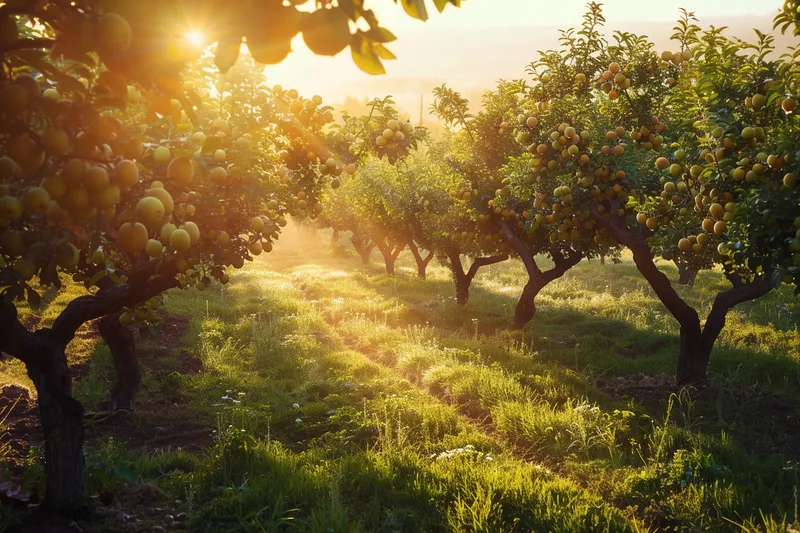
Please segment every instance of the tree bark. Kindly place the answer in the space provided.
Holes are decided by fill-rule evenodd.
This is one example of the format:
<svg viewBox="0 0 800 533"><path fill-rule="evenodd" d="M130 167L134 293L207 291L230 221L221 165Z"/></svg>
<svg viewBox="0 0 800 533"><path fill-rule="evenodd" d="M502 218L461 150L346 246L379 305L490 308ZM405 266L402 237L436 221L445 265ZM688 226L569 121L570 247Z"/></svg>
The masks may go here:
<svg viewBox="0 0 800 533"><path fill-rule="evenodd" d="M353 234L351 241L354 247L361 258L362 262L362 265L368 265L370 258L372 252L375 247L374 243L357 235L358 234Z"/></svg>
<svg viewBox="0 0 800 533"><path fill-rule="evenodd" d="M405 244L399 244L393 247L384 241L382 242L377 242L376 245L384 260L386 273L393 276L396 260L400 253L404 248Z"/></svg>
<svg viewBox="0 0 800 533"><path fill-rule="evenodd" d="M552 250L551 254L555 263L554 267L549 270L536 272L529 276L529 280L526 284L518 300L515 310L514 327L518 329L524 328L526 324L534 318L536 312L535 299L541 290L545 288L548 284L562 276L568 270L579 263L583 256L579 252L572 251L568 256L564 256L559 250Z"/></svg>
<svg viewBox="0 0 800 533"><path fill-rule="evenodd" d="M420 253L419 248L413 240L410 240L408 243L409 248L411 251L416 263L418 270L418 277L422 279L426 279L426 270L429 263L434 255L433 251L428 252L427 256L423 257Z"/></svg>
<svg viewBox="0 0 800 533"><path fill-rule="evenodd" d="M331 237L330 247L331 249L335 249L339 241L340 235L340 233L338 229L333 229Z"/></svg>
<svg viewBox="0 0 800 533"><path fill-rule="evenodd" d="M83 479L84 465L82 449L84 434L82 405L72 397L71 380L65 350L79 328L86 322L118 312L124 308L133 306L177 285L175 263L161 260L151 260L135 268L130 274L127 283L101 290L94 294L76 298L69 303L55 320L52 327L30 332L20 323L15 305L0 298L0 350L24 363L30 378L37 389L41 423L45 440L45 471L47 488L43 507L49 510L68 515L84 511Z"/></svg>
<svg viewBox="0 0 800 533"><path fill-rule="evenodd" d="M453 274L456 287L456 300L458 305L466 305L468 301L471 284L481 267L486 266L504 261L508 259L508 254L475 258L468 272L464 271L463 264L460 257L461 253L460 249L456 247L448 247L444 251L450 262L450 267Z"/></svg>
<svg viewBox="0 0 800 533"><path fill-rule="evenodd" d="M697 268L687 264L681 261L675 260L675 263L678 269L679 275L677 282L678 284L683 285L694 286L695 281L699 271Z"/></svg>
<svg viewBox="0 0 800 533"><path fill-rule="evenodd" d="M718 293L703 328L698 313L679 296L665 274L656 267L651 249L647 243L650 231L646 229L631 230L620 223L619 217L613 215L607 220L595 211L592 216L601 226L606 228L614 239L627 247L632 251L635 264L661 301L680 325L680 352L676 375L676 384L681 387L688 386L701 387L707 385L707 372L713 347L724 326L727 312L737 304L758 298L768 293L773 287L767 274L745 284L738 275L726 272L726 276L733 286L728 290ZM619 206L618 201L612 201L610 212L615 214Z"/></svg>
<svg viewBox="0 0 800 533"><path fill-rule="evenodd" d="M29 376L37 390L41 424L44 436L46 488L44 507L51 511L69 514L83 509L83 471L84 467L82 447L84 437L83 418L83 406L72 397L71 379L65 352L66 344L50 329L45 328L35 332L28 331L19 321L16 308L12 303L0 299L0 350L24 362Z"/></svg>
<svg viewBox="0 0 800 533"><path fill-rule="evenodd" d="M122 410L135 411L135 398L140 382L140 369L135 347L135 339L130 329L121 324L119 320L120 312L100 319L98 326L101 336L109 348L113 359L115 370L115 381L110 391L109 398L110 407L114 410Z"/></svg>
<svg viewBox="0 0 800 533"><path fill-rule="evenodd" d="M84 463L82 448L84 439L83 406L72 397L70 373L67 364L64 348L50 336L46 330L35 334L39 341L36 354L32 361L26 364L28 374L37 390L41 424L44 436L45 460L46 492L44 504L47 509L59 513L73 513L81 510L84 505L83 483Z"/></svg>
<svg viewBox="0 0 800 533"><path fill-rule="evenodd" d="M472 280L468 277L464 271L463 264L460 257L461 253L461 249L454 247L447 247L444 251L450 262L450 267L453 274L454 281L456 288L456 300L458 305L466 305L469 298L469 290Z"/></svg>
<svg viewBox="0 0 800 533"><path fill-rule="evenodd" d="M568 270L577 264L584 257L581 253L571 249L566 256L560 249L552 248L550 254L555 264L553 268L544 272L538 267L534 255L525 243L517 236L513 232L507 224L503 223L501 227L504 235L511 246L523 262L529 278L518 300L515 310L514 325L515 329L521 329L532 320L536 312L535 299L539 292L549 283L559 278Z"/></svg>

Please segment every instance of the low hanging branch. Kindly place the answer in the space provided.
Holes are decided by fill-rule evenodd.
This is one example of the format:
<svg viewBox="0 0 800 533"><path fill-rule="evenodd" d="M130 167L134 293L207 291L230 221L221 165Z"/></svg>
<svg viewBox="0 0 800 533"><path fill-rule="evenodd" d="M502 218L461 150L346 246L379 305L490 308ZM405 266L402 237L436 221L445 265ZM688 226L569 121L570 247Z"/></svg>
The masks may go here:
<svg viewBox="0 0 800 533"><path fill-rule="evenodd" d="M121 284L112 288L101 290L94 295L83 296L71 301L56 319L51 329L54 337L65 345L72 339L77 331L84 323L119 311L126 307L131 307L148 300L167 290L178 286L177 273L177 268L174 262L165 263L159 260L150 260L133 270L127 283Z"/></svg>

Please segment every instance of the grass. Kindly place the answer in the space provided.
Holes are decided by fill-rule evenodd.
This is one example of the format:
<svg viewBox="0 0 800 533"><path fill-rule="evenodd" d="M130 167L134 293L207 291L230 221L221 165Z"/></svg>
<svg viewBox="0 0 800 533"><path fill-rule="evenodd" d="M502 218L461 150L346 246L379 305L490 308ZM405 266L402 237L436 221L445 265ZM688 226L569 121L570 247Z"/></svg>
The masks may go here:
<svg viewBox="0 0 800 533"><path fill-rule="evenodd" d="M452 282L445 268L432 263L426 282L416 279L411 258L401 257L395 278L386 277L378 263L362 268L357 257L331 256L318 243L283 242L276 252L236 273L227 287L169 293L164 301L169 314L189 319L183 347L202 362L201 372L145 371L142 395L170 389L182 396L169 415L207 425L214 443L195 454L174 447L135 453L116 440L96 439L88 448L90 490L109 490L135 511L141 528L164 523L163 508L186 517L182 526L194 531L498 531L786 531L797 526L798 457L800 381L800 303L784 290L733 310L711 361L711 390L699 396L672 393L665 385L676 365L678 327L631 264L582 263L541 292L536 319L522 332L507 330L524 273L519 263L507 262L481 270L467 307L455 306ZM71 356L85 365L76 393L90 408L99 403L112 377L109 353L87 341ZM693 288L678 289L701 312L707 312L722 276L704 271ZM158 487L158 504L134 497L150 486ZM0 382L18 379L14 364L0 366ZM120 526L112 516L98 526L112 531ZM174 353L161 357L178 365ZM674 279L674 267L661 265Z"/></svg>

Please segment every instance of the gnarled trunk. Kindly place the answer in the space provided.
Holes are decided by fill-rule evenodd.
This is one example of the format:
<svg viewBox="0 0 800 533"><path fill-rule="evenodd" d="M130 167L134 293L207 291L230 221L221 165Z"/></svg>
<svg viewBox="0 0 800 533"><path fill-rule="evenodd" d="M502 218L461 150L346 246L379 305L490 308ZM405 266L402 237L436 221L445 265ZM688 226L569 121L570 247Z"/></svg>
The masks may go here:
<svg viewBox="0 0 800 533"><path fill-rule="evenodd" d="M101 318L98 325L101 336L109 348L113 359L115 370L115 381L110 391L109 398L110 407L114 410L135 410L135 397L140 381L140 371L139 364L135 349L135 339L130 329L121 324L118 313Z"/></svg>
<svg viewBox="0 0 800 533"><path fill-rule="evenodd" d="M83 507L83 484L84 460L82 449L84 438L83 416L84 410L81 404L72 397L71 378L63 345L55 340L46 329L33 335L35 343L29 348L36 351L26 362L27 371L37 390L41 424L44 436L46 488L44 505L51 511L63 513L74 513Z"/></svg>
<svg viewBox="0 0 800 533"><path fill-rule="evenodd" d="M538 295L548 284L562 276L568 270L577 264L582 258L582 254L573 251L569 256L564 256L560 251L554 250L551 253L555 263L552 269L543 272L537 268L533 272L529 271L529 280L526 284L518 300L515 310L514 328L521 329L534 318L536 311L535 300ZM531 255L530 260L535 266L535 261Z"/></svg>
<svg viewBox="0 0 800 533"><path fill-rule="evenodd" d="M507 224L503 223L501 228L507 240L522 261L526 269L529 279L525 286L516 306L515 310L514 327L521 330L534 316L536 311L535 299L539 292L549 283L559 278L568 270L580 262L583 256L580 252L569 250L568 255L564 255L563 250L556 248L550 248L550 254L554 262L554 267L544 272L538 267L533 253L523 241L517 236L513 232Z"/></svg>
<svg viewBox="0 0 800 533"><path fill-rule="evenodd" d="M458 305L466 305L468 301L471 284L478 271L482 266L486 266L504 261L508 259L508 254L502 254L494 256L483 257L479 257L474 260L468 272L464 271L463 264L460 257L461 253L460 249L456 247L447 247L444 251L450 262L450 267L453 274L456 287L456 300Z"/></svg>
<svg viewBox="0 0 800 533"><path fill-rule="evenodd" d="M536 310L535 299L538 294L547 283L542 280L542 276L535 276L526 283L515 307L514 328L521 329L530 321L534 318Z"/></svg>
<svg viewBox="0 0 800 533"><path fill-rule="evenodd" d="M592 218L608 230L613 238L630 249L637 268L645 278L661 301L680 325L680 352L676 377L677 386L704 386L707 382L707 372L713 347L724 326L727 312L737 304L758 298L769 292L773 288L768 275L765 274L746 284L736 273L724 272L733 287L718 293L706 321L705 325L701 327L699 314L679 296L665 274L656 267L651 250L647 243L649 231L641 229L634 231L624 226L618 216L607 220L595 212ZM612 202L610 212L615 213L618 208L618 202Z"/></svg>
<svg viewBox="0 0 800 533"><path fill-rule="evenodd" d="M130 275L127 283L101 289L95 294L76 298L69 303L54 321L52 327L30 332L19 322L16 306L0 297L0 350L23 362L37 390L41 422L45 440L45 470L47 487L44 505L47 509L61 513L70 514L83 510L83 482L84 464L82 448L84 438L83 407L72 395L71 380L65 350L81 326L87 322L116 313L123 309L137 304L178 285L175 263L153 260L138 266Z"/></svg>
<svg viewBox="0 0 800 533"><path fill-rule="evenodd" d="M354 233L351 239L353 246L361 258L362 262L362 265L368 265L372 251L375 248L375 244L367 239L361 237Z"/></svg>
<svg viewBox="0 0 800 533"><path fill-rule="evenodd" d="M399 244L393 247L385 242L377 242L376 245L384 260L386 273L389 275L394 275L394 272L396 260L405 245Z"/></svg>
<svg viewBox="0 0 800 533"><path fill-rule="evenodd" d="M413 240L410 240L408 244L416 263L418 270L418 277L422 279L426 279L426 270L428 265L430 261L434 255L433 250L428 252L427 256L423 257L420 253L419 248Z"/></svg>
<svg viewBox="0 0 800 533"><path fill-rule="evenodd" d="M332 232L331 237L330 247L331 249L335 249L338 243L340 238L340 234L339 230L334 228Z"/></svg>

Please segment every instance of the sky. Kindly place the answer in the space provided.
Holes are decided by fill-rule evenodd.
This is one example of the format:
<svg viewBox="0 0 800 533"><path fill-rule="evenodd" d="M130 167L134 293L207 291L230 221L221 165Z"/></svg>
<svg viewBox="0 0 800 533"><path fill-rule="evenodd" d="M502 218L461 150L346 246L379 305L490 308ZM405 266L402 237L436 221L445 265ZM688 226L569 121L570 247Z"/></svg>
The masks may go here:
<svg viewBox="0 0 800 533"><path fill-rule="evenodd" d="M430 29L457 28L530 26L571 25L579 21L585 10L586 2L579 0L464 0L460 8L447 7L440 15L428 0L430 18L426 24ZM628 21L675 21L681 7L694 12L700 18L725 15L736 17L740 16L774 14L783 2L779 0L615 0L601 2L607 20L610 24ZM401 6L387 0L368 0L366 5L375 11L387 27L406 30L417 28L422 24L406 16Z"/></svg>
<svg viewBox="0 0 800 533"><path fill-rule="evenodd" d="M431 87L446 82L464 92L490 87L495 80L524 76L524 68L534 59L536 51L557 45L557 29L579 26L586 4L583 0L463 0L460 9L449 5L440 15L430 0L426 0L430 19L424 23L407 16L400 4L390 0L365 0L366 7L374 10L382 24L399 38L388 46L399 58L384 62L388 74L375 77L361 72L353 63L348 49L333 58L318 57L308 52L299 35L293 43L293 53L282 64L266 68L266 75L272 82L295 88L303 94L320 94L329 101L340 101L346 94L360 98L393 94L407 106L418 107L420 94L429 95ZM682 6L694 12L701 26L732 23L743 31L755 26L767 31L783 0L608 0L602 5L608 28L645 33L655 39L666 40Z"/></svg>

